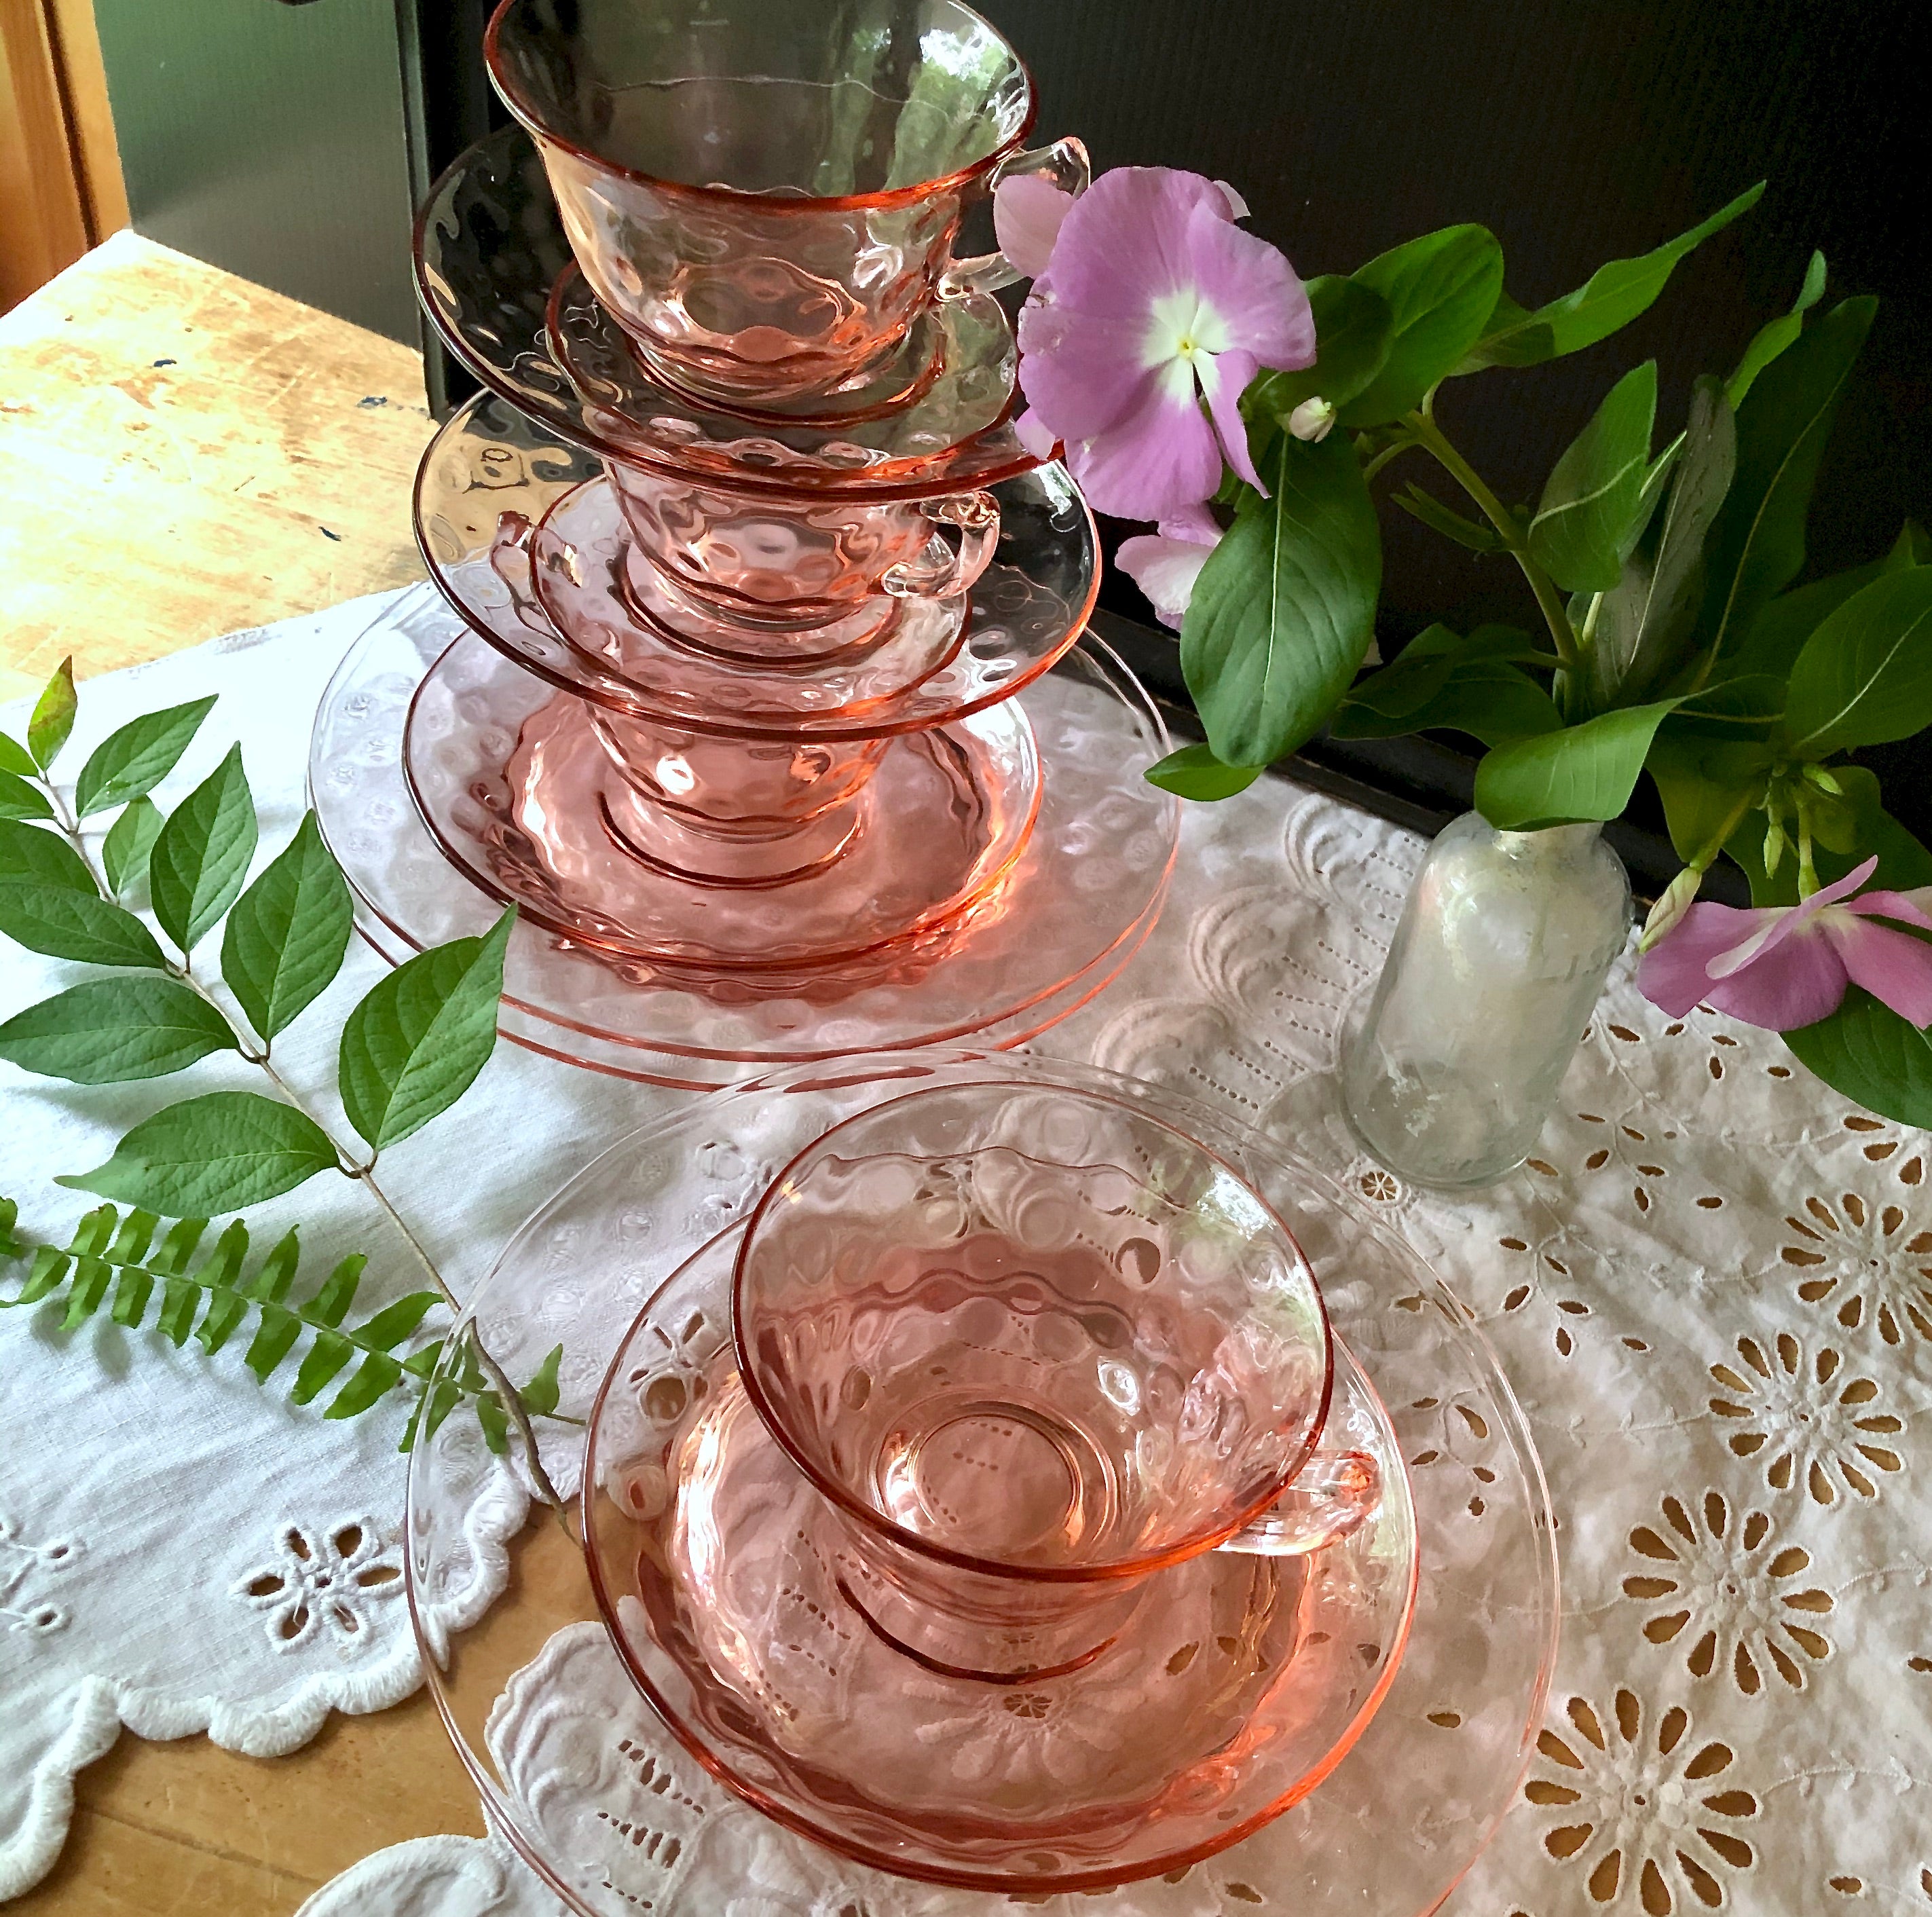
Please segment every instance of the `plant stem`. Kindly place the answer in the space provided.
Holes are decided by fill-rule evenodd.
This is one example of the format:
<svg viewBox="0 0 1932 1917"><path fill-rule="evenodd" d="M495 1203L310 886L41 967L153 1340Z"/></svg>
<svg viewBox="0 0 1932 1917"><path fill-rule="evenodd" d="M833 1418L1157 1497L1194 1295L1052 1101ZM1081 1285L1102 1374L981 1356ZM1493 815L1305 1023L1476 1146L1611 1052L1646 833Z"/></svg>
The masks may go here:
<svg viewBox="0 0 1932 1917"><path fill-rule="evenodd" d="M415 1255L453 1318L460 1318L463 1310L428 1252L373 1177L375 1159L359 1164L272 1062L266 1047L257 1052L224 1006L193 973L189 955L184 952L180 965L166 961L167 972L215 1011L234 1035L240 1055L266 1075L286 1104L301 1113L322 1132L337 1154L338 1171L367 1190ZM527 1465L540 1498L556 1509L562 1522L564 1502L546 1472L529 1418L519 1394L472 1326L478 1360L525 1448ZM50 780L39 780L55 808L58 825L84 861L104 899L112 895L79 827L79 823Z"/></svg>
<svg viewBox="0 0 1932 1917"><path fill-rule="evenodd" d="M1797 822L1798 892L1801 900L1809 898L1819 890L1820 882L1814 866L1810 802L1801 784L1792 794Z"/></svg>
<svg viewBox="0 0 1932 1917"><path fill-rule="evenodd" d="M1549 574L1528 551L1515 520L1490 488L1447 439L1426 409L1412 413L1405 422L1414 441L1430 452L1457 482L1490 523L1506 548L1516 560L1544 615L1557 654L1568 673L1574 674L1580 663L1576 641L1558 589Z"/></svg>
<svg viewBox="0 0 1932 1917"><path fill-rule="evenodd" d="M485 1345L472 1321L472 1339L481 1366L502 1400L503 1407L525 1446L528 1466L541 1498L559 1511L560 1522L564 1504L543 1466L536 1436L518 1393ZM347 1174L363 1184L415 1254L454 1316L460 1316L461 1308L427 1250L375 1180L373 1162Z"/></svg>
<svg viewBox="0 0 1932 1917"><path fill-rule="evenodd" d="M1373 456L1363 470L1362 476L1365 484L1372 481L1384 467L1402 453L1411 449L1418 443L1414 438L1403 437Z"/></svg>

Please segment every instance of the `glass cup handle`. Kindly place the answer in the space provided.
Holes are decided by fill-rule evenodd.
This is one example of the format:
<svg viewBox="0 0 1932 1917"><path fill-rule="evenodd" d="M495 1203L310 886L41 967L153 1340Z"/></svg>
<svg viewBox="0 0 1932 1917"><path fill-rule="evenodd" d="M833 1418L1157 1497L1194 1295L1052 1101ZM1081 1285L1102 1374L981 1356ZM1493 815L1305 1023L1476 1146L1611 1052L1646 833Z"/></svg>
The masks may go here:
<svg viewBox="0 0 1932 1917"><path fill-rule="evenodd" d="M1286 1556L1306 1554L1325 1548L1349 1536L1376 1513L1381 1502L1383 1472L1375 1456L1360 1450L1317 1450L1286 1491L1266 1511L1218 1546L1221 1550L1244 1554Z"/></svg>
<svg viewBox="0 0 1932 1917"><path fill-rule="evenodd" d="M1005 181L1018 176L1040 177L1075 198L1084 193L1091 182L1091 161L1082 140L1068 136L1046 147L1012 154L992 172L986 184L989 194ZM955 300L976 292L992 292L1027 277L1015 268L999 250L952 262L938 282L938 297Z"/></svg>
<svg viewBox="0 0 1932 1917"><path fill-rule="evenodd" d="M967 590L989 562L999 536L1000 523L998 503L990 493L981 490L920 502L918 510L940 530L919 557L892 566L880 577L880 590L896 598L950 597ZM950 544L942 535L946 528L958 531L958 545Z"/></svg>

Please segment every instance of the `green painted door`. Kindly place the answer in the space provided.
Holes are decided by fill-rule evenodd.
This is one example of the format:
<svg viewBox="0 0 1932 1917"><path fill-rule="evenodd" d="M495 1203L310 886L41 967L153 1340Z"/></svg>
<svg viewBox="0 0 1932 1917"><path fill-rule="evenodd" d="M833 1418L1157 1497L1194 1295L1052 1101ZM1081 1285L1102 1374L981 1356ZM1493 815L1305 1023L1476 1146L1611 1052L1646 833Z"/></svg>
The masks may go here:
<svg viewBox="0 0 1932 1917"><path fill-rule="evenodd" d="M412 345L420 339L410 280L410 200L394 0L96 0L98 28L134 226L145 236Z"/></svg>

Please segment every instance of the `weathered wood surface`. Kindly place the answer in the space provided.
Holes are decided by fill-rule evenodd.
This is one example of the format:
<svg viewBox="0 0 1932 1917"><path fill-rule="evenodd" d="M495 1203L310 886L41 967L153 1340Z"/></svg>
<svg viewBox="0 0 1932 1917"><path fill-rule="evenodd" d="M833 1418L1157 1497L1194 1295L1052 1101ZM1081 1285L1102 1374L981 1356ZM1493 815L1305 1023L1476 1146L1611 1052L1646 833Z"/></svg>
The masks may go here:
<svg viewBox="0 0 1932 1917"><path fill-rule="evenodd" d="M430 432L418 357L403 346L123 232L0 318L0 698L35 688L70 650L83 674L128 666L224 632L302 613L419 576L409 511L411 477ZM334 1718L314 1742L289 1757L252 1760L196 1738L153 1744L124 1732L110 1756L80 1774L73 1833L53 1874L8 1908L8 1917L287 1917L314 1888L373 1850L433 1832L482 1832L476 1798L427 1696L370 1718Z"/></svg>

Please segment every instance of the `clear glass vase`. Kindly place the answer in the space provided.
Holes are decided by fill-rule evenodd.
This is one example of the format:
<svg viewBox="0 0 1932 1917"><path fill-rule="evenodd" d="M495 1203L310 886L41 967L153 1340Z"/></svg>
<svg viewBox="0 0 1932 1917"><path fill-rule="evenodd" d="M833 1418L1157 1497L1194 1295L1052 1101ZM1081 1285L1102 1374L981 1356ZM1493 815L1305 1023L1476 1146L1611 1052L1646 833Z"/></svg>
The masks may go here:
<svg viewBox="0 0 1932 1917"><path fill-rule="evenodd" d="M1440 833L1416 879L1366 1016L1344 1045L1342 1094L1350 1124L1369 1151L1402 1178L1424 1186L1458 1189L1490 1184L1522 1162L1532 1150L1630 922L1630 890L1623 865L1594 824L1526 832L1499 831L1472 811Z"/></svg>

